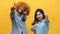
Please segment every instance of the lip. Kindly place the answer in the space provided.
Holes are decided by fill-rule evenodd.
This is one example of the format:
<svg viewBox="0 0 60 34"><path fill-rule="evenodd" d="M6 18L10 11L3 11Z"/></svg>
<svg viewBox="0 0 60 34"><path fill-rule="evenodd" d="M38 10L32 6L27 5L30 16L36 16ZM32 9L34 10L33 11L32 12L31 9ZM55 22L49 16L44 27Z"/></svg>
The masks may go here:
<svg viewBox="0 0 60 34"><path fill-rule="evenodd" d="M40 18L42 17L37 17Z"/></svg>

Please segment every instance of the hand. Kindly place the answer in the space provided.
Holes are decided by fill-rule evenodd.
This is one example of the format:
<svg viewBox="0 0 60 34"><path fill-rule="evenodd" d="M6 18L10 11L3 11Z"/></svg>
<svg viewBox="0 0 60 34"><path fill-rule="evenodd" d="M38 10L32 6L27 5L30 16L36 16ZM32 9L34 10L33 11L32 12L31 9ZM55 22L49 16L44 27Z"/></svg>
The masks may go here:
<svg viewBox="0 0 60 34"><path fill-rule="evenodd" d="M38 24L36 24L32 26L31 29L32 29L36 28Z"/></svg>
<svg viewBox="0 0 60 34"><path fill-rule="evenodd" d="M26 11L24 12L23 13L24 16L28 14L27 13Z"/></svg>
<svg viewBox="0 0 60 34"><path fill-rule="evenodd" d="M27 15L28 10L26 9L23 13L23 15Z"/></svg>
<svg viewBox="0 0 60 34"><path fill-rule="evenodd" d="M48 18L48 14L45 14L45 18Z"/></svg>
<svg viewBox="0 0 60 34"><path fill-rule="evenodd" d="M15 8L13 7L15 6L11 7L11 11L14 11Z"/></svg>
<svg viewBox="0 0 60 34"><path fill-rule="evenodd" d="M14 2L14 6L11 7L11 11L14 11L15 9L16 2L15 4Z"/></svg>
<svg viewBox="0 0 60 34"><path fill-rule="evenodd" d="M45 19L48 23L48 14L45 14Z"/></svg>

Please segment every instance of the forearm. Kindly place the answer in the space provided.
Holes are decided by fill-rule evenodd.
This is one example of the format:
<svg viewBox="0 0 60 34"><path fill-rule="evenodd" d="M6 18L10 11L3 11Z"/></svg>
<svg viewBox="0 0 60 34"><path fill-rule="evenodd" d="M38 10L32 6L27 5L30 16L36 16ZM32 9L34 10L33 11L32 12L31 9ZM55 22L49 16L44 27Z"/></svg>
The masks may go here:
<svg viewBox="0 0 60 34"><path fill-rule="evenodd" d="M22 21L26 21L27 16L23 15L22 16Z"/></svg>
<svg viewBox="0 0 60 34"><path fill-rule="evenodd" d="M48 22L49 21L48 16L48 14L45 14L45 21Z"/></svg>
<svg viewBox="0 0 60 34"><path fill-rule="evenodd" d="M31 29L35 29L37 26L37 24L36 24L32 26Z"/></svg>
<svg viewBox="0 0 60 34"><path fill-rule="evenodd" d="M15 13L16 12L12 11L10 13L10 18L13 19L14 19L14 15Z"/></svg>
<svg viewBox="0 0 60 34"><path fill-rule="evenodd" d="M13 11L10 12L11 16L12 15L16 13Z"/></svg>
<svg viewBox="0 0 60 34"><path fill-rule="evenodd" d="M46 20L44 21L48 22L49 21L48 17L44 19Z"/></svg>

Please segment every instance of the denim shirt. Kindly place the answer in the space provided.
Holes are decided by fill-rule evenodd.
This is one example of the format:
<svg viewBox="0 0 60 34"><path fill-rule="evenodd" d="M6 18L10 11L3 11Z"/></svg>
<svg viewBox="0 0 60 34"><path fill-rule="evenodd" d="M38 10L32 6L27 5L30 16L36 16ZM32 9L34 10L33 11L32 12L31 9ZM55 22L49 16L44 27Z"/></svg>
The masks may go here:
<svg viewBox="0 0 60 34"><path fill-rule="evenodd" d="M43 21L36 23L38 24L36 28L35 29L34 33L37 34L48 34L49 26L49 20L47 23L45 20L41 20Z"/></svg>
<svg viewBox="0 0 60 34"><path fill-rule="evenodd" d="M10 13L10 15L12 22L12 30L11 34L27 34L27 32L25 23L26 19L26 15L24 18L23 15L19 15L18 13Z"/></svg>

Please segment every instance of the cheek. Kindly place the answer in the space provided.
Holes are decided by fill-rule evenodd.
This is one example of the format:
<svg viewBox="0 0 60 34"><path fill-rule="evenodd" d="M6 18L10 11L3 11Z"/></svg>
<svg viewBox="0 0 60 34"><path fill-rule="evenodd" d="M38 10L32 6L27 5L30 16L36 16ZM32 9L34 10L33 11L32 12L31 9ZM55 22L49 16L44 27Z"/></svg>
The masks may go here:
<svg viewBox="0 0 60 34"><path fill-rule="evenodd" d="M20 8L18 11L18 12L22 12Z"/></svg>
<svg viewBox="0 0 60 34"><path fill-rule="evenodd" d="M40 16L38 15L35 17L38 18Z"/></svg>
<svg viewBox="0 0 60 34"><path fill-rule="evenodd" d="M41 16L39 15L35 17L39 20L40 18L41 20Z"/></svg>
<svg viewBox="0 0 60 34"><path fill-rule="evenodd" d="M36 16L38 20L41 20L43 17L43 15L40 15Z"/></svg>
<svg viewBox="0 0 60 34"><path fill-rule="evenodd" d="M40 17L43 18L43 15L41 13Z"/></svg>
<svg viewBox="0 0 60 34"><path fill-rule="evenodd" d="M20 8L18 11L21 12Z"/></svg>

